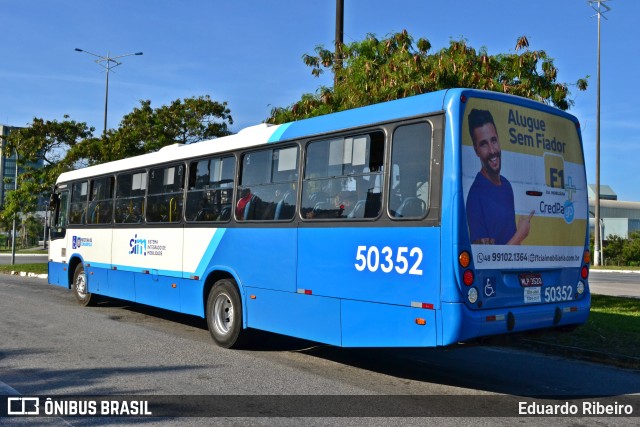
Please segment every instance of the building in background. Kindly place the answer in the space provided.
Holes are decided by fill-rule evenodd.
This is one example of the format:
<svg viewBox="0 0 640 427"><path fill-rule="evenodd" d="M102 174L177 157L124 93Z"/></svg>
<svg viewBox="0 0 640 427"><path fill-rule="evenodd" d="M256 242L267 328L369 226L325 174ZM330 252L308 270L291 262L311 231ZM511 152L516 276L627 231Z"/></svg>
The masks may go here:
<svg viewBox="0 0 640 427"><path fill-rule="evenodd" d="M629 237L629 234L635 231L640 231L640 202L619 201L616 193L610 186L604 185L600 185L600 201L601 233L602 239L606 241L610 235L615 235L625 239ZM595 218L594 218L596 194L595 189L595 185L591 184L588 187L590 222L591 233L593 235L595 224Z"/></svg>
<svg viewBox="0 0 640 427"><path fill-rule="evenodd" d="M6 137L8 137L11 132L20 128L12 126L0 125L0 177L1 181L0 190L0 208L4 207L5 198L7 193L15 189L16 157L15 153L6 151ZM39 168L43 166L43 161L39 161L41 162L28 164L32 167ZM18 173L20 174L24 172L23 168L19 167Z"/></svg>

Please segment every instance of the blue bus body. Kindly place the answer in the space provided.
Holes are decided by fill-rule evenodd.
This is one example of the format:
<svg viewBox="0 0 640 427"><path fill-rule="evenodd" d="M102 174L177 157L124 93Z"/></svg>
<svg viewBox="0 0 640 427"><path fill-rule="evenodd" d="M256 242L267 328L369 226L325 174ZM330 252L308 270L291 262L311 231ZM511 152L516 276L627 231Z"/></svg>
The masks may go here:
<svg viewBox="0 0 640 427"><path fill-rule="evenodd" d="M59 192L72 187L74 182L112 175L117 183L119 171L183 160L186 172L192 160L216 152L237 156L259 149L297 144L299 173L292 186L296 191L296 212L290 220L273 222L241 221L231 218L224 222L192 223L183 219L170 224L119 224L114 221L95 226L62 224L50 244L49 283L72 288L77 265L83 265L88 293L127 300L206 318L208 294L219 280L229 278L236 282L241 301L242 328L259 329L343 347L408 347L441 346L490 335L581 324L589 317L590 297L588 282L588 223L586 180L578 121L571 115L531 100L484 91L456 89L422 95L267 128L250 134L252 142L241 142L243 131L225 146L226 137L218 139L213 150L188 146L169 153L156 153L63 175L58 182ZM517 204L536 210L529 235L537 240L517 248L492 244L489 253L471 241L465 202L471 181L480 164L466 167L469 178L464 178L465 165L473 159L473 147L464 142L468 103L505 109L500 135L505 164L508 154L518 162L566 166L561 185L512 179ZM354 133L369 128L384 135L385 154L381 208L375 217L352 221L322 221L303 216L301 210L305 180L305 158L309 141ZM394 172L388 164L392 132L384 126L427 121L433 134L430 185L428 215L404 222L388 208ZM547 244L542 225L568 235L573 244ZM552 119L572 125L552 136ZM240 199L237 166L233 205ZM552 148L571 141L576 147L562 151ZM569 182L564 175L570 165L574 178ZM468 257L467 266L460 261L463 252ZM539 168L531 166L533 177Z"/></svg>

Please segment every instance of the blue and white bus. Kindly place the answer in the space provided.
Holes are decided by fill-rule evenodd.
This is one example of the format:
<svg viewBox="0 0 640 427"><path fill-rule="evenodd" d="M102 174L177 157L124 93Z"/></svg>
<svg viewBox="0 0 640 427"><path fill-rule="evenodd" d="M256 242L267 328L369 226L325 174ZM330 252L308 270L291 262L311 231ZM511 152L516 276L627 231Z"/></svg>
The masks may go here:
<svg viewBox="0 0 640 427"><path fill-rule="evenodd" d="M61 174L52 197L53 221L50 246L49 283L70 288L81 305L90 305L99 296L121 299L206 318L214 341L224 347L238 347L246 340L248 327L345 347L441 346L489 335L583 324L590 310L587 184L579 124L574 116L540 103L510 95L454 88L281 125L257 125L227 137L186 145L173 145L152 153Z"/></svg>

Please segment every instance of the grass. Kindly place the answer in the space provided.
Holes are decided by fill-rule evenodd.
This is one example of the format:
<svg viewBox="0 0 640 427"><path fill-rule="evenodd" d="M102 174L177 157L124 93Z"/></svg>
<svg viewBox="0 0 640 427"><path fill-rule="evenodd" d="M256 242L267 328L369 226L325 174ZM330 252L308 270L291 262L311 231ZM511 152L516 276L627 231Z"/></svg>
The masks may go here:
<svg viewBox="0 0 640 427"><path fill-rule="evenodd" d="M22 263L24 264L4 265L0 265L0 273L9 273L13 271L26 272L30 272L38 274L48 274L48 267L47 263Z"/></svg>
<svg viewBox="0 0 640 427"><path fill-rule="evenodd" d="M36 254L47 255L48 251L41 248L28 248L26 249L16 249L16 254ZM0 248L0 253L5 254L11 254L13 250L9 249L4 248Z"/></svg>
<svg viewBox="0 0 640 427"><path fill-rule="evenodd" d="M608 296L596 294L592 294L592 304L589 318L585 325L581 326L570 332L554 331L547 331L533 334L531 339L539 343L544 343L576 348L613 355L619 355L633 358L640 358L640 303L640 299ZM47 263L32 263L30 264L0 265L0 272L22 271L43 274L47 274ZM640 368L640 359L637 364L636 368Z"/></svg>
<svg viewBox="0 0 640 427"><path fill-rule="evenodd" d="M636 358L640 357L640 299L609 296L592 294L592 305L588 321L583 325L570 332L551 331L536 335L533 339L538 342L553 344L608 354ZM640 358L635 366L640 369Z"/></svg>

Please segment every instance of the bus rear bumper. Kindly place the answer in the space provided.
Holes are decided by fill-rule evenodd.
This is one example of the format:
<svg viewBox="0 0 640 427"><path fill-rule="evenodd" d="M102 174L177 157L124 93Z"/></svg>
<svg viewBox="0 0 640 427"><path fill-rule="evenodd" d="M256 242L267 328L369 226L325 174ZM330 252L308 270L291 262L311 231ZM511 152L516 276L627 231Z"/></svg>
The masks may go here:
<svg viewBox="0 0 640 427"><path fill-rule="evenodd" d="M542 304L520 307L508 307L500 309L472 310L462 303L442 303L442 345L452 344L472 338L518 332L552 328L585 323L589 315L591 299L588 293L579 300L557 303Z"/></svg>

